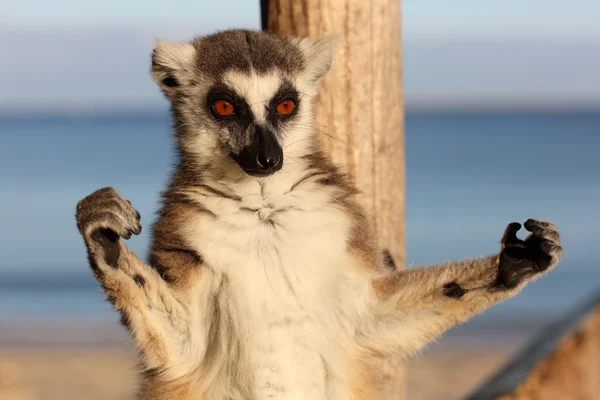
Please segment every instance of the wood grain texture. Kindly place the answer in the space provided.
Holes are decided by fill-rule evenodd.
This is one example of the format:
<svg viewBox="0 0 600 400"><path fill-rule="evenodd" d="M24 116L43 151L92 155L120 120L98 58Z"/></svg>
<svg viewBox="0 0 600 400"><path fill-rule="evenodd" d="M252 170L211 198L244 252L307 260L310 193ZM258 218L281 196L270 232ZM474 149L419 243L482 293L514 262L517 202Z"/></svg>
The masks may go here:
<svg viewBox="0 0 600 400"><path fill-rule="evenodd" d="M515 357L471 395L466 400L593 400L600 399L600 289L587 301L566 313L565 317L551 324L536 335L527 346L518 353Z"/></svg>
<svg viewBox="0 0 600 400"><path fill-rule="evenodd" d="M342 166L362 193L359 200L373 220L380 247L389 251L399 269L405 268L405 163L404 140L404 111L402 89L401 1L395 0L269 0L268 9L263 15L263 21L267 21L266 29L280 35L294 35L302 37L321 37L327 35L337 35L338 41L332 69L323 81L315 113L321 133L320 137L324 149L330 152L335 162ZM405 398L405 371L400 360L384 360L374 373L383 384L382 398L400 400Z"/></svg>
<svg viewBox="0 0 600 400"><path fill-rule="evenodd" d="M405 195L404 114L402 91L402 69L400 0L270 0L266 18L268 30L281 35L291 34L299 36L318 37L326 35L337 35L339 44L335 53L332 70L323 82L316 111L317 121L320 126L323 147L332 153L334 161L342 165L362 192L360 201L372 217L378 234L380 247L388 249L401 269L405 264Z"/></svg>
<svg viewBox="0 0 600 400"><path fill-rule="evenodd" d="M516 389L512 394L499 397L498 400L595 400L600 399L600 306L590 314L576 331L563 339L553 352L530 372L528 376Z"/></svg>

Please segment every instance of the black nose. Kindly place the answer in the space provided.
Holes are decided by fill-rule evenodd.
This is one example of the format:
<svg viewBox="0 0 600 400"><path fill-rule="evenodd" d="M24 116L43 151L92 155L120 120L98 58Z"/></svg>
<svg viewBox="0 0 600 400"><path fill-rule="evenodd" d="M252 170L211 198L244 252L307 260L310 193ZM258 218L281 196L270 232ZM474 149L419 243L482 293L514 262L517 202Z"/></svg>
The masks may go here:
<svg viewBox="0 0 600 400"><path fill-rule="evenodd" d="M260 126L255 126L254 133L252 142L239 153L232 153L232 157L246 173L252 176L265 177L273 174L282 168L284 157L282 148L277 139L276 135L270 130Z"/></svg>
<svg viewBox="0 0 600 400"><path fill-rule="evenodd" d="M255 132L258 145L256 157L256 167L263 172L273 172L278 170L281 168L283 157L282 149L278 142L274 133L262 127L257 127Z"/></svg>
<svg viewBox="0 0 600 400"><path fill-rule="evenodd" d="M271 170L277 168L281 161L281 159L278 154L275 153L271 154L257 154L257 163L259 167L265 170Z"/></svg>

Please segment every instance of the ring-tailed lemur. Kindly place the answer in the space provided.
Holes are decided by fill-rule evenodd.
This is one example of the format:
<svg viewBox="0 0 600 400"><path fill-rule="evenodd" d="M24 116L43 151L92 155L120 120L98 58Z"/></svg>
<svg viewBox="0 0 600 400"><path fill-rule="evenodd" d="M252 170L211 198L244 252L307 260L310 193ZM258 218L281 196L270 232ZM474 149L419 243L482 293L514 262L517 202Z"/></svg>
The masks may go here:
<svg viewBox="0 0 600 400"><path fill-rule="evenodd" d="M141 231L140 214L112 188L99 189L78 203L75 218L88 250L90 266L142 355L140 399L380 399L384 397L374 362L384 357L402 356L416 351L452 326L519 292L526 283L555 267L561 255L558 232L552 223L529 219L524 226L531 234L525 241L517 238L520 223L508 224L497 255L427 267L395 271L387 269L366 216L355 200L357 190L318 148L312 106L320 82L332 64L331 40L275 36L264 32L231 29L182 43L158 41L152 55L152 76L171 103L178 160L152 232L152 244L148 262L143 261L122 242Z"/></svg>

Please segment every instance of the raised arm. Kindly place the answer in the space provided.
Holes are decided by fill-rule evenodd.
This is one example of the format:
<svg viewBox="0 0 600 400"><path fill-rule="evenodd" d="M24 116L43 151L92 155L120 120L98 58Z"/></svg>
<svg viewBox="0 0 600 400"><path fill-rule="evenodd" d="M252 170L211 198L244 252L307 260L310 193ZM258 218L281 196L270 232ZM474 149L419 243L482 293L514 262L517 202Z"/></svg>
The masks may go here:
<svg viewBox="0 0 600 400"><path fill-rule="evenodd" d="M77 225L87 247L89 262L95 276L113 306L121 315L121 321L130 331L137 349L141 352L143 365L146 370L159 370L167 374L179 374L176 370L185 365L185 349L189 347L191 319L188 293L166 283L157 270L144 262L124 244L121 238L129 239L132 235L141 233L140 214L112 188L103 188L89 195L78 203L76 213Z"/></svg>
<svg viewBox="0 0 600 400"><path fill-rule="evenodd" d="M373 283L376 299L373 303L373 317L362 334L363 348L374 355L396 353L413 353L456 324L463 322L492 305L517 294L527 283L555 267L562 254L558 230L549 222L529 219L524 225L531 234L524 241L517 238L517 233L522 225L518 223L511 223L507 228L501 242L501 250L497 255L448 263L436 266L411 268L378 278Z"/></svg>

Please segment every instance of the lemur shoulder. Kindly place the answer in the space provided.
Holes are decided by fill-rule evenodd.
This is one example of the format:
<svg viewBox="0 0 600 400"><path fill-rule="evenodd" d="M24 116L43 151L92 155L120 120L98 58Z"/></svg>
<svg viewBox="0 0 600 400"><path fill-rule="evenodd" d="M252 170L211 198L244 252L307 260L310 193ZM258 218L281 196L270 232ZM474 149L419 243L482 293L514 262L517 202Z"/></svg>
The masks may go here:
<svg viewBox="0 0 600 400"><path fill-rule="evenodd" d="M386 267L368 218L356 201L357 190L319 148L312 107L320 82L332 65L331 40L288 37L246 30L227 30L181 43L158 41L152 55L152 76L170 101L174 124L177 162L152 231L151 249L147 263L131 251L122 240L141 232L140 214L112 188L102 188L77 203L76 221L86 246L94 275L130 333L141 358L139 399L312 399L385 399L384 388L374 364L380 358L409 356L454 325L519 292L526 283L555 267L562 253L557 230L551 222L529 219L524 226L531 233L525 241L516 237L521 224L509 223L497 254L434 266L395 270Z"/></svg>

